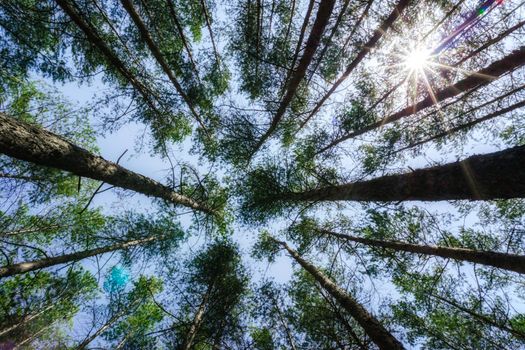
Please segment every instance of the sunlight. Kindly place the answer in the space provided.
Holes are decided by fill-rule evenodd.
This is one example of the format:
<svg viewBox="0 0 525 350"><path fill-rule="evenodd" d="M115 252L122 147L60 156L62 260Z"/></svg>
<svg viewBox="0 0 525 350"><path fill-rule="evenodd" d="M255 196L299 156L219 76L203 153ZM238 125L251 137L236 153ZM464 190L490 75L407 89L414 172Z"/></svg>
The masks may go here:
<svg viewBox="0 0 525 350"><path fill-rule="evenodd" d="M420 48L415 48L404 57L404 64L409 70L413 71L417 71L422 70L427 67L430 63L431 54L428 49Z"/></svg>

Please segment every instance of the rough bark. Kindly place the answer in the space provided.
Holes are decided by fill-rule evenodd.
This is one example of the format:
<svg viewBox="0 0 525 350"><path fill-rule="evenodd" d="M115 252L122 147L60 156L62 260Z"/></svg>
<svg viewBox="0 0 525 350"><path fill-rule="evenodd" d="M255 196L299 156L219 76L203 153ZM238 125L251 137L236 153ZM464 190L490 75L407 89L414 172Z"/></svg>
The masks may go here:
<svg viewBox="0 0 525 350"><path fill-rule="evenodd" d="M303 128L319 110L326 101L345 80L366 56L370 51L384 35L412 0L400 0L394 9L381 25L375 30L373 35L363 47L353 60L347 67L345 71L342 75L332 86L316 105L304 121L300 125L299 129Z"/></svg>
<svg viewBox="0 0 525 350"><path fill-rule="evenodd" d="M163 238L160 235L147 238L127 241L108 246L82 251L44 259L7 265L3 267L0 267L0 278L2 278L24 273L44 268L66 263L78 261L83 259L112 251L121 250L134 246L140 245Z"/></svg>
<svg viewBox="0 0 525 350"><path fill-rule="evenodd" d="M496 80L505 74L511 72L525 64L525 46L522 46L505 57L474 73L454 84L435 92L433 96L428 96L419 102L403 109L365 127L347 134L335 140L317 152L319 154L324 152L342 142L399 120L405 117L413 115L422 110L445 100L456 96L471 89L486 85Z"/></svg>
<svg viewBox="0 0 525 350"><path fill-rule="evenodd" d="M403 345L372 315L359 303L351 296L332 281L313 265L305 260L294 250L289 247L285 242L279 241L274 239L274 241L282 246L289 254L293 258L300 264L303 269L310 273L321 286L325 290L340 303L343 308L351 315L375 344L382 350L389 350L404 349Z"/></svg>
<svg viewBox="0 0 525 350"><path fill-rule="evenodd" d="M325 187L299 193L285 193L274 200L295 201L376 201L380 202L399 201L411 201L415 200L426 201L455 200L483 200L521 198L525 198L525 146L520 146L509 149L484 155L475 155L464 160L414 171L410 173L384 176L370 180Z"/></svg>
<svg viewBox="0 0 525 350"><path fill-rule="evenodd" d="M303 54L298 64L297 68L291 76L284 96L273 118L269 128L258 141L252 153L254 155L276 129L293 98L299 85L303 79L306 73L306 71L312 60L313 56L319 45L322 33L327 25L335 3L335 0L323 0L320 4L317 12L315 21L308 38L306 44Z"/></svg>
<svg viewBox="0 0 525 350"><path fill-rule="evenodd" d="M399 241L389 241L359 237L339 233L323 229L319 229L320 234L336 237L343 240L355 242L370 246L390 249L418 254L441 257L444 258L450 258L455 260L466 261L499 268L520 273L525 275L525 256L521 255L496 252L492 251L479 251L470 249L462 248L438 246L422 245L401 242Z"/></svg>
<svg viewBox="0 0 525 350"><path fill-rule="evenodd" d="M131 0L120 0L123 6L130 16L145 42L159 65L170 80L178 93L184 101L190 110L191 113L202 128L204 130L206 130L204 123L178 81L174 73L169 66L150 34L147 28L134 7Z"/></svg>
<svg viewBox="0 0 525 350"><path fill-rule="evenodd" d="M213 210L187 197L173 191L169 188L151 179L133 172L77 146L63 138L41 128L19 121L0 112L0 152L9 156L44 166L52 167L67 171L79 176L101 181L115 186L134 191L147 195L163 199L174 204L182 205L208 214L213 214Z"/></svg>

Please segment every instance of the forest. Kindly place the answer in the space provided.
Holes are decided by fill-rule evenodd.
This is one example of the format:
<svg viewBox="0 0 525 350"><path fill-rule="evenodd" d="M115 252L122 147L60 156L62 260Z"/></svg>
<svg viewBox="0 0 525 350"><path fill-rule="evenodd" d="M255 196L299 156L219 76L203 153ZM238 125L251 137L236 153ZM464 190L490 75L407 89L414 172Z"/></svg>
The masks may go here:
<svg viewBox="0 0 525 350"><path fill-rule="evenodd" d="M398 349L495 350L525 350L525 116L525 0L0 0L0 350L137 350L394 350Z"/></svg>

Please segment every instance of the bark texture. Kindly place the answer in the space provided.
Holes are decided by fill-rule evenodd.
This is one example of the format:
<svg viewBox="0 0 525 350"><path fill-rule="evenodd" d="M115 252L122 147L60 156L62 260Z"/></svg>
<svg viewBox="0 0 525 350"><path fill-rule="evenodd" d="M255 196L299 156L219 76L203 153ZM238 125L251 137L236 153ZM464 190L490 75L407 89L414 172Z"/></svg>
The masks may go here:
<svg viewBox="0 0 525 350"><path fill-rule="evenodd" d="M396 241L388 241L351 236L322 229L319 232L326 235L336 237L343 240L355 242L370 246L391 249L398 251L402 251L425 255L436 256L444 258L449 258L462 261L466 261L499 268L520 273L525 275L525 256L521 255L496 252L492 251L480 251L463 248L436 246L422 245L407 243Z"/></svg>
<svg viewBox="0 0 525 350"><path fill-rule="evenodd" d="M160 198L172 203L185 206L212 215L213 211L204 205L173 191L169 188L151 179L126 169L99 156L95 155L57 135L38 127L19 121L0 112L0 152L9 156L44 166L56 168L67 171L79 176L101 181L119 187L135 191L146 195Z"/></svg>
<svg viewBox="0 0 525 350"><path fill-rule="evenodd" d="M485 200L519 198L525 198L525 146L520 146L489 154L472 156L464 160L439 166L416 170L410 173L385 176L369 180L321 188L299 193L289 193L283 194L275 200L294 201L376 201L380 202L417 200L424 201L457 200Z"/></svg>
<svg viewBox="0 0 525 350"><path fill-rule="evenodd" d="M372 315L359 303L314 266L302 258L297 252L291 249L285 242L274 240L279 244L308 272L312 275L321 286L324 289L338 301L341 305L360 325L373 342L382 350L396 350L404 349L404 346Z"/></svg>

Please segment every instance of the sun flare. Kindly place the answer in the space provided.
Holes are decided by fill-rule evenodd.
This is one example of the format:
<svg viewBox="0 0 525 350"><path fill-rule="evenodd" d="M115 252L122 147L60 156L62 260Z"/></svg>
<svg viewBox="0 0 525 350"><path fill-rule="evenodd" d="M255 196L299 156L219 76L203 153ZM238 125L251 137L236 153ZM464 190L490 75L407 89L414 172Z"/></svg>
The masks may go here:
<svg viewBox="0 0 525 350"><path fill-rule="evenodd" d="M421 70L429 66L430 62L431 55L429 50L421 48L415 48L405 56L404 61L406 68L413 71L417 70Z"/></svg>

